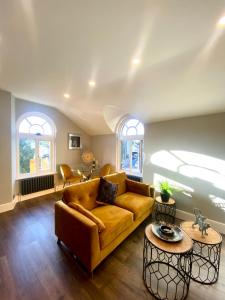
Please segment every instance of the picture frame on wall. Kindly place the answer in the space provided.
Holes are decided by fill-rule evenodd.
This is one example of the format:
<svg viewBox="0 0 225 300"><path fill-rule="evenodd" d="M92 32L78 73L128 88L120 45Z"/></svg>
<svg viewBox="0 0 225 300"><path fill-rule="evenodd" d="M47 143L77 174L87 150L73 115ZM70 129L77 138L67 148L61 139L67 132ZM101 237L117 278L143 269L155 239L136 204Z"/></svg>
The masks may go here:
<svg viewBox="0 0 225 300"><path fill-rule="evenodd" d="M75 134L69 133L68 136L68 146L69 150L80 149L81 149L81 138L80 136Z"/></svg>

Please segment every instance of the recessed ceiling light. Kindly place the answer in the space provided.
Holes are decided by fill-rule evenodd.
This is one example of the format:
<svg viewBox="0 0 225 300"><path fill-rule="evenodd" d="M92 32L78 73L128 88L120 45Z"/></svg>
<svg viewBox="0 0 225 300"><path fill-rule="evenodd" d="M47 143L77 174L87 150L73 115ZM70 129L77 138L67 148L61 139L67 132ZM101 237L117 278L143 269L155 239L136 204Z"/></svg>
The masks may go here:
<svg viewBox="0 0 225 300"><path fill-rule="evenodd" d="M89 86L94 87L96 86L96 82L92 80L89 81Z"/></svg>
<svg viewBox="0 0 225 300"><path fill-rule="evenodd" d="M224 16L220 18L217 24L217 25L221 27L225 26L225 16Z"/></svg>
<svg viewBox="0 0 225 300"><path fill-rule="evenodd" d="M138 65L140 63L140 59L138 58L134 58L132 61L133 66L134 65Z"/></svg>
<svg viewBox="0 0 225 300"><path fill-rule="evenodd" d="M71 96L67 93L66 92L63 96L65 97L63 98L69 99L70 97Z"/></svg>

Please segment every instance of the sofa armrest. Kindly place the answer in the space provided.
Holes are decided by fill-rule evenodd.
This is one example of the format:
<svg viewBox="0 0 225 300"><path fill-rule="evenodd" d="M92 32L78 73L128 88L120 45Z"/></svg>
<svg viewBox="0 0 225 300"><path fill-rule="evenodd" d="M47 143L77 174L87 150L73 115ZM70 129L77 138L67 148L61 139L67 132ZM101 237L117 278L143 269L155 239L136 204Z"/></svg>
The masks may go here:
<svg viewBox="0 0 225 300"><path fill-rule="evenodd" d="M91 220L74 209L70 207L61 201L55 202L55 232L57 237L66 244L81 261L87 269L91 272L97 264L100 258L100 252L99 237L98 228L96 224Z"/></svg>
<svg viewBox="0 0 225 300"><path fill-rule="evenodd" d="M126 180L126 190L129 192L131 192L144 195L144 196L153 197L154 193L154 192L150 186L149 184L142 183L127 179Z"/></svg>

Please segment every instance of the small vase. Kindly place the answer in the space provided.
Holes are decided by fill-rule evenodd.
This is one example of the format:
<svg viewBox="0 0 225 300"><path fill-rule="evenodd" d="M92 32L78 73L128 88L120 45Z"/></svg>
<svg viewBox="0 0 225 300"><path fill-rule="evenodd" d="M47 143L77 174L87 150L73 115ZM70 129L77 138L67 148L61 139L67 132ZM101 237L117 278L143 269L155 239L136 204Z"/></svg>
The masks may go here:
<svg viewBox="0 0 225 300"><path fill-rule="evenodd" d="M170 194L168 193L162 193L160 194L161 196L162 202L168 202L170 197Z"/></svg>

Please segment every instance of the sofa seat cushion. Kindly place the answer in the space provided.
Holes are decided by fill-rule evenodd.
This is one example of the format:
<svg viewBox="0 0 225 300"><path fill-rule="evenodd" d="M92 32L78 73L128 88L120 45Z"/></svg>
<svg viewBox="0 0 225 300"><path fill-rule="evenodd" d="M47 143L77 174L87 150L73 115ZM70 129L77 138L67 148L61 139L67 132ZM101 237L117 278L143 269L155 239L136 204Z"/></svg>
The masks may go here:
<svg viewBox="0 0 225 300"><path fill-rule="evenodd" d="M143 195L130 192L127 192L119 196L115 199L115 205L128 210L134 214L134 220L138 219L140 217L144 214L149 210L151 209L154 203L154 199Z"/></svg>
<svg viewBox="0 0 225 300"><path fill-rule="evenodd" d="M100 206L92 210L91 212L104 223L106 229L99 234L100 242L100 248L102 249L106 247L108 245L130 226L133 224L133 213L131 213L131 212L116 206L112 205L106 205L104 206Z"/></svg>

